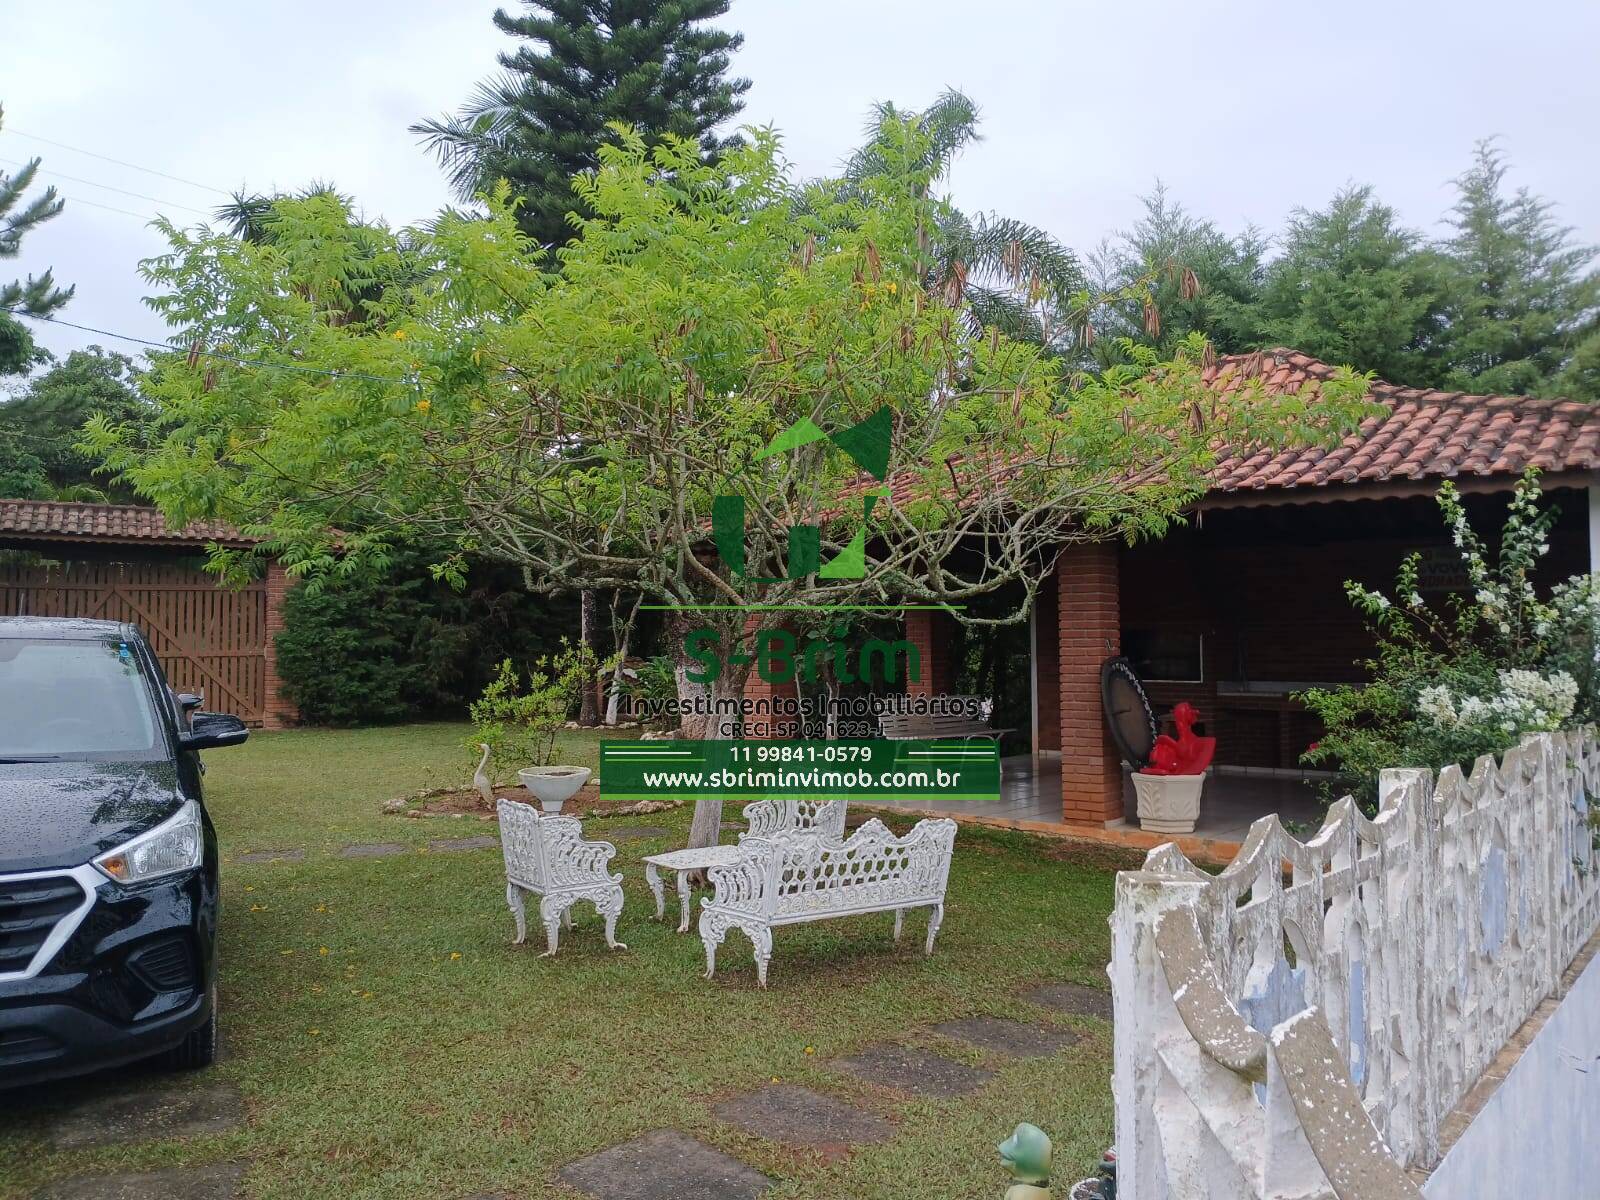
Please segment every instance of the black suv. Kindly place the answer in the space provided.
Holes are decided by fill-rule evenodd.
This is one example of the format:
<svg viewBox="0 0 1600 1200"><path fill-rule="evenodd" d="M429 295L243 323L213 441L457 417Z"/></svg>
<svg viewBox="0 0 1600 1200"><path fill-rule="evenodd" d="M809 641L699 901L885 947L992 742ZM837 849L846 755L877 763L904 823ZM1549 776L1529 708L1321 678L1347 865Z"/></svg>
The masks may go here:
<svg viewBox="0 0 1600 1200"><path fill-rule="evenodd" d="M248 732L238 717L198 712L199 699L173 693L143 636L131 625L105 621L0 617L0 1089L163 1054L177 1067L210 1064L216 1047L215 960L218 890L216 837L201 798L199 749L242 743Z"/></svg>

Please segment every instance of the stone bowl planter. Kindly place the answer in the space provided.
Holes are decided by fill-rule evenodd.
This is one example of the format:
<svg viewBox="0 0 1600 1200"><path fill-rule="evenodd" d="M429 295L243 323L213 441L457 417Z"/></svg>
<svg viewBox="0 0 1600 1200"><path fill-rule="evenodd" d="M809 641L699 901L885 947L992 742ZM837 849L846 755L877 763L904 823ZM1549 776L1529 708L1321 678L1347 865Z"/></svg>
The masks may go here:
<svg viewBox="0 0 1600 1200"><path fill-rule="evenodd" d="M1159 833L1188 834L1194 831L1198 819L1204 775L1162 775L1134 772L1133 777L1137 801L1137 815L1141 829Z"/></svg>
<svg viewBox="0 0 1600 1200"><path fill-rule="evenodd" d="M542 810L547 813L559 813L565 802L579 791L593 774L589 767L554 765L518 770L518 776L523 786L539 800Z"/></svg>

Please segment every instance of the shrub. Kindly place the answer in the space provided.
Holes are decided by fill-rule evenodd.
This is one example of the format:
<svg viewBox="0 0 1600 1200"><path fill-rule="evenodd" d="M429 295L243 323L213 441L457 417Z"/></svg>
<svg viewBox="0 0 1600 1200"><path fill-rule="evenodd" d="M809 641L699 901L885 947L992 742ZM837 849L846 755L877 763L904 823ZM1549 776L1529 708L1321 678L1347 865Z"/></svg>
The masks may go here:
<svg viewBox="0 0 1600 1200"><path fill-rule="evenodd" d="M279 672L305 723L345 725L399 721L457 712L494 677L497 663L508 655L524 660L555 649L560 632L577 628L576 604L529 595L514 572L486 562L470 565L467 587L460 592L434 577L429 565L438 557L418 549L398 553L387 573L363 576L319 588L294 587L285 598L283 631L276 638Z"/></svg>
<svg viewBox="0 0 1600 1200"><path fill-rule="evenodd" d="M481 744L489 745L491 766L514 770L526 766L551 766L556 733L579 702L584 686L591 686L601 663L589 647L564 641L558 654L537 659L525 688L511 658L503 660L495 677L468 709L474 728L463 744L476 753Z"/></svg>
<svg viewBox="0 0 1600 1200"><path fill-rule="evenodd" d="M1300 697L1324 722L1327 732L1302 760L1339 768L1339 794L1348 789L1370 810L1377 804L1378 772L1387 767L1424 767L1435 770L1454 762L1466 770L1481 753L1502 753L1528 734L1594 721L1600 713L1595 664L1595 630L1600 617L1600 576L1576 575L1540 596L1532 578L1538 561L1547 554L1554 511L1540 509L1537 477L1531 470L1517 484L1495 557L1469 525L1460 497L1447 481L1437 498L1467 573L1471 595L1449 595L1442 613L1425 603L1418 584L1420 554L1409 555L1400 568L1393 597L1347 582L1350 601L1366 614L1378 645L1367 685L1310 690Z"/></svg>

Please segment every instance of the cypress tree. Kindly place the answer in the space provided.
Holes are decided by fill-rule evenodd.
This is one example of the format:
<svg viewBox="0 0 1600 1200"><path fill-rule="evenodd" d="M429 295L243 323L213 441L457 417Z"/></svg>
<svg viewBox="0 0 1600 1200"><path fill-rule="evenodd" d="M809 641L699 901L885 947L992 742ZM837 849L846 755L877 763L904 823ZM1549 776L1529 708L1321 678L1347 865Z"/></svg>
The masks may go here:
<svg viewBox="0 0 1600 1200"><path fill-rule="evenodd" d="M702 24L727 12L730 0L525 0L520 16L498 9L492 20L506 34L524 40L514 51L499 54L502 73L482 82L457 114L412 125L445 167L458 194L467 199L491 188L503 177L524 200L522 228L546 247L562 245L573 235L566 214L580 208L569 181L574 174L597 166L597 148L608 136L608 122L629 123L652 143L669 134L695 140L713 157L729 142L715 131L740 111L749 80L726 77L731 55L742 43L742 36Z"/></svg>

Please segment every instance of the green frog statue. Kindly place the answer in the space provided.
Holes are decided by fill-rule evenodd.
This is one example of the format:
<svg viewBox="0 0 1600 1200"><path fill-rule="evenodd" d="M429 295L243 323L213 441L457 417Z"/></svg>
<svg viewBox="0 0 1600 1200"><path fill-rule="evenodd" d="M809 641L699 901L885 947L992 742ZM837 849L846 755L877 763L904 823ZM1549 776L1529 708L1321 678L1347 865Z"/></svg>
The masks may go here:
<svg viewBox="0 0 1600 1200"><path fill-rule="evenodd" d="M1050 1177L1052 1162L1052 1143L1048 1135L1038 1127L1028 1123L1020 1123L1009 1138L997 1147L1003 1165L1014 1179L1005 1194L1004 1200L1051 1200Z"/></svg>

